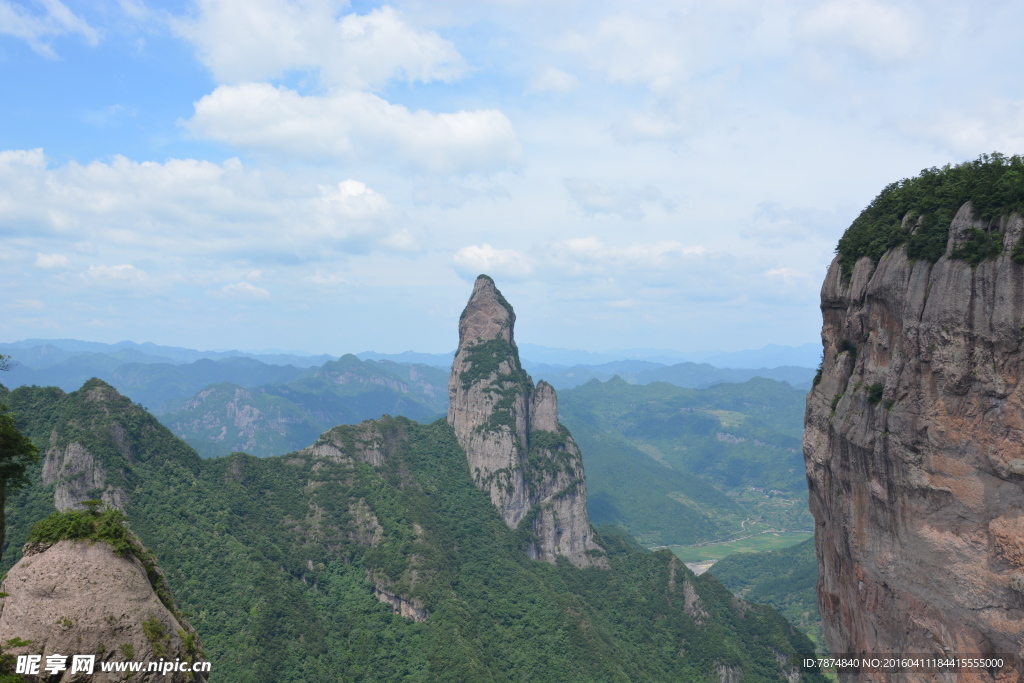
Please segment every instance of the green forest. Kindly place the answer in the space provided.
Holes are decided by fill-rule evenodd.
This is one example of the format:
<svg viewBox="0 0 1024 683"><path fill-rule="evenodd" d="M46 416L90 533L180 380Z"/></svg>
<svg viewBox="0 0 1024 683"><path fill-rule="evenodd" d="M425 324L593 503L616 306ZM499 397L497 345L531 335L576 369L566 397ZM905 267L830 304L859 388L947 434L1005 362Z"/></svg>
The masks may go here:
<svg viewBox="0 0 1024 683"><path fill-rule="evenodd" d="M659 382L637 386L615 378L604 383L594 380L573 389L559 392L559 414L583 452L588 486L588 506L593 524L615 524L648 546L688 544L748 535L769 530L808 530L814 528L806 503L806 485L801 447L805 393L781 382L757 377L744 383L719 384L706 389L689 389Z"/></svg>
<svg viewBox="0 0 1024 683"><path fill-rule="evenodd" d="M1024 213L1024 158L993 153L982 155L972 161L923 170L918 176L888 184L860 214L843 234L836 249L844 274L849 277L857 260L866 256L876 262L890 249L904 244L909 258L935 262L945 253L952 219L966 202L971 202L973 217L985 227L972 229L967 240L950 255L975 265L1002 252L1003 229L998 223L998 218L1014 213ZM1024 247L1012 255L1015 261L1024 262Z"/></svg>
<svg viewBox="0 0 1024 683"><path fill-rule="evenodd" d="M97 379L75 392L29 387L0 392L24 430L44 451L59 452L74 441L87 449L106 472L105 489L88 492L95 497L121 492L132 530L158 561L178 605L196 629L213 664L213 681L717 681L722 671L741 670L744 681L779 681L781 675L778 657L814 652L812 643L771 607L741 602L712 575L696 577L667 551L646 553L620 532L608 528L599 541L609 554L610 570L531 561L522 550L532 539L506 527L485 494L472 484L464 454L444 420L424 426L401 417L332 428L310 449L262 459L241 453L205 461L142 408ZM6 569L16 562L34 524L53 512L54 483L42 485L37 464L32 485L11 495L8 504L8 534L2 561ZM404 596L427 616L422 622L403 618L374 596L375 590ZM698 601L686 599L688 584Z"/></svg>

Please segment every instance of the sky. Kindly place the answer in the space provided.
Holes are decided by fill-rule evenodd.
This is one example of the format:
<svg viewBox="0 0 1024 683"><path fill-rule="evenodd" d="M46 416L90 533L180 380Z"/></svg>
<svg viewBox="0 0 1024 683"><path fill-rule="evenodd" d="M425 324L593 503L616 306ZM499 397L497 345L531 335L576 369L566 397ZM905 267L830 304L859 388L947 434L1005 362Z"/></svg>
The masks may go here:
<svg viewBox="0 0 1024 683"><path fill-rule="evenodd" d="M478 273L490 274L517 311L517 341L600 352L621 347L725 351L816 342L820 334L819 289L839 236L887 183L986 152L1024 152L1024 81L1019 52L1024 2L668 1L399 0L388 4L323 0L203 0L199 2L0 0L0 339L73 338L112 343L123 340L210 349L288 349L313 353L449 351L457 344L457 319Z"/></svg>

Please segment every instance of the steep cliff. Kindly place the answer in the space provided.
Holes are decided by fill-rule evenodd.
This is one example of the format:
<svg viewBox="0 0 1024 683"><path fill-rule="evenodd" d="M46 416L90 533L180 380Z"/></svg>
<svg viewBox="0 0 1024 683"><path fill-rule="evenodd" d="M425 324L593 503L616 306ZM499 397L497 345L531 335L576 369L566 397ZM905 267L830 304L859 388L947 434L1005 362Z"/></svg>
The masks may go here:
<svg viewBox="0 0 1024 683"><path fill-rule="evenodd" d="M41 668L48 665L50 656L63 655L63 669L53 679L41 671L40 680L119 682L127 677L125 670L104 672L103 665L121 662L145 662L143 670L133 675L135 681L203 682L208 676L201 669L202 651L196 634L174 605L162 573L144 550L142 561L133 552L117 553L109 543L90 540L65 540L27 544L22 558L4 578L0 600L0 643L17 637L29 644L11 649L10 654L41 654ZM148 662L170 661L188 662L188 671L148 671ZM94 655L92 676L73 670L72 655ZM190 670L195 663L201 670Z"/></svg>
<svg viewBox="0 0 1024 683"><path fill-rule="evenodd" d="M818 590L825 638L833 653L1009 654L1017 670L998 673L997 680L1019 680L1024 671L1024 444L1024 266L1018 264L1023 224L1020 214L983 211L969 201L947 211L944 225L902 206L889 233L896 244L879 256L839 248L821 290L824 354L820 379L808 395L804 449L820 571ZM929 256L913 240L931 230L928 242L946 241ZM960 681L993 680L992 673L961 674ZM925 674L908 674L891 680L933 680ZM856 222L847 235L858 239Z"/></svg>
<svg viewBox="0 0 1024 683"><path fill-rule="evenodd" d="M537 539L528 550L532 558L553 562L561 554L577 566L606 566L603 552L594 541L586 510L586 488L581 455L568 431L558 423L556 394L544 381L535 386L521 366L514 338L515 314L490 277L482 275L476 280L470 299L459 321L459 343L449 382L448 420L466 454L476 485L489 492L491 500L511 529L526 521Z"/></svg>

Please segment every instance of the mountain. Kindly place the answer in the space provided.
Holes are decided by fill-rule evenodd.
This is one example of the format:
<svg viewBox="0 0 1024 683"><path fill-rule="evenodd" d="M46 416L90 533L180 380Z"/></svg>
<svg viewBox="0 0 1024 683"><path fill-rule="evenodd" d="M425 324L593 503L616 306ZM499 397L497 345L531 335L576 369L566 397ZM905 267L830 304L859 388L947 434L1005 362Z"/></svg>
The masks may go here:
<svg viewBox="0 0 1024 683"><path fill-rule="evenodd" d="M785 384L757 377L742 384L721 384L702 390L681 388L664 383L633 385L617 378L603 383L593 380L577 388L560 392L562 419L584 449L594 523L619 525L647 545L690 544L771 530L800 530L813 528L806 506L806 484L800 451L804 393Z"/></svg>
<svg viewBox="0 0 1024 683"><path fill-rule="evenodd" d="M209 385L188 399L167 402L159 419L179 436L185 439L204 457L218 457L237 451L263 456L296 450L313 441L317 435L337 424L352 424L386 414L401 415L420 421L434 419L447 409L447 373L430 366L401 364L388 361L361 361L352 354L301 372L286 383L242 386L229 382ZM287 367L261 365L264 371L254 376L267 376L267 369L283 375ZM220 363L258 363L247 359L231 359Z"/></svg>
<svg viewBox="0 0 1024 683"><path fill-rule="evenodd" d="M715 367L705 363L701 364L686 362L668 366L647 361L629 360L612 362L599 365L566 367L524 362L524 366L532 375L549 383L558 390L573 388L594 379L605 381L617 376L632 384L648 384L654 382L664 382L687 388L703 388L722 383L742 383L757 376L787 382L797 388L808 390L816 371L811 367L784 366L771 368L744 369Z"/></svg>
<svg viewBox="0 0 1024 683"><path fill-rule="evenodd" d="M804 446L819 560L819 598L825 638L832 652L977 653L977 657L998 653L1009 663L998 680L1018 680L1024 670L1024 465L1020 445L1024 438L1021 343L1024 339L1024 159L993 156L958 166L926 170L921 176L888 186L845 232L820 293L825 353L820 380L808 395ZM971 680L996 680L993 672L973 672Z"/></svg>
<svg viewBox="0 0 1024 683"><path fill-rule="evenodd" d="M51 366L50 358L64 360L74 355L100 354L129 361L150 362L190 363L203 359L250 358L271 365L293 365L297 367L307 367L320 364L331 359L330 355L317 355L298 352L247 352L235 350L223 351L201 351L180 347L163 346L147 342L141 344L125 340L114 344L67 339L27 339L17 342L0 344L0 353L14 357L18 363L34 368Z"/></svg>
<svg viewBox="0 0 1024 683"><path fill-rule="evenodd" d="M261 459L242 453L205 461L143 409L100 380L89 380L76 393L30 386L0 393L46 456L33 473L36 484L8 496L8 532L3 568L19 561L30 526L58 506L72 510L88 497L99 496L127 514L136 533L159 561L171 590L195 627L212 664L211 680L256 682L350 680L371 681L822 681L820 674L801 670L794 662L813 653L813 645L771 608L737 599L712 576L697 577L667 551L644 553L619 533L597 534L585 523L586 484L571 434L558 424L553 392L524 378L515 357L512 313L489 282L479 280L460 326L460 355L452 374L449 418L425 426L397 416L332 428L300 451ZM485 470L503 456L510 467ZM503 491L490 485L499 475L508 484ZM519 501L530 506L513 524Z"/></svg>
<svg viewBox="0 0 1024 683"><path fill-rule="evenodd" d="M554 562L562 556L578 567L608 567L604 550L594 542L586 507L586 486L581 453L567 430L559 424L556 391L543 381L535 386L521 366L514 338L515 312L488 276L480 275L459 321L459 342L449 382L448 421L466 455L476 485L489 493L491 500L510 529L522 528L534 538L527 550L531 558Z"/></svg>

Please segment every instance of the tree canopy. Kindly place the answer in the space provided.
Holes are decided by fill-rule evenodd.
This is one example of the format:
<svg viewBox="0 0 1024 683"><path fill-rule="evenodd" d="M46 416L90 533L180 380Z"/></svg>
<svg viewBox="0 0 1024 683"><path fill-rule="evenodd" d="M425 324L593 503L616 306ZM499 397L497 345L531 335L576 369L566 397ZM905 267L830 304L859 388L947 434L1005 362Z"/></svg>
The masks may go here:
<svg viewBox="0 0 1024 683"><path fill-rule="evenodd" d="M5 515L4 510L8 491L18 489L28 484L27 467L38 460L38 448L18 428L13 415L6 405L0 404L0 554L2 551L5 533Z"/></svg>

